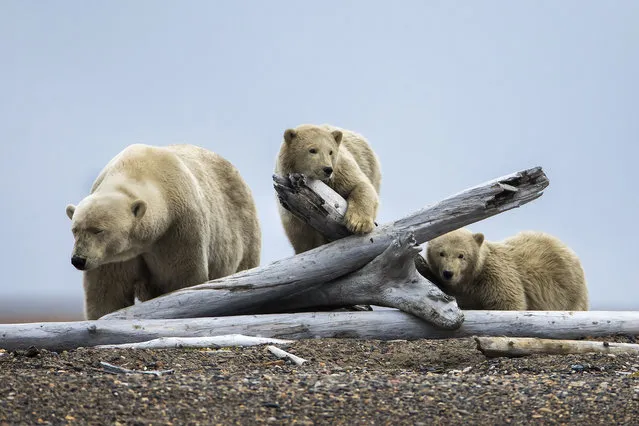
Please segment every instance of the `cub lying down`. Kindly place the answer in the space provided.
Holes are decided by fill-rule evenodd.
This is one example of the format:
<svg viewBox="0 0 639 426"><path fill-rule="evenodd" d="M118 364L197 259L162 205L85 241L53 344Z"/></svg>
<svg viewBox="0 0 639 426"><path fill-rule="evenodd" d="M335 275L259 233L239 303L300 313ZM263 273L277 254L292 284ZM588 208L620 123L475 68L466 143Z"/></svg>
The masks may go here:
<svg viewBox="0 0 639 426"><path fill-rule="evenodd" d="M588 310L588 292L581 263L575 253L558 239L545 233L526 231L500 242L485 241L483 233L473 233L466 229L459 229L429 241L426 252L426 262L420 255L416 259L416 265L421 274L438 285L445 292L455 297L460 308L483 310Z"/></svg>

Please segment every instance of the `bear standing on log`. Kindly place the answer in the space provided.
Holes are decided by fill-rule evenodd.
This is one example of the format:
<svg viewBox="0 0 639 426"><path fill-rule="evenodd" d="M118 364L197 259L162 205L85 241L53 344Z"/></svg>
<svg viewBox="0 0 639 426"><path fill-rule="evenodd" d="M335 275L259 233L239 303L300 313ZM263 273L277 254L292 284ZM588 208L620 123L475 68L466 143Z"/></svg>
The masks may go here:
<svg viewBox="0 0 639 426"><path fill-rule="evenodd" d="M217 154L193 145L172 145L163 147L135 144L126 148L108 163L96 179L89 195L76 206L69 204L65 210L72 221L72 230L75 240L71 261L77 269L83 271L86 319L92 320L134 304L134 297L144 301L178 289L198 284L258 266L260 261L261 235L255 204L250 190L235 167Z"/></svg>
<svg viewBox="0 0 639 426"><path fill-rule="evenodd" d="M277 158L275 173L282 176L298 172L309 178L320 180L329 186L347 201L348 205L345 217L345 226L352 232L357 234L370 233L375 227L375 221L379 204L379 193L381 181L380 162L364 137L356 133L327 124L321 125L304 124L284 131L284 139ZM279 212L285 232L294 249L296 254L304 252L325 244L329 242L322 234L296 217L278 203Z"/></svg>

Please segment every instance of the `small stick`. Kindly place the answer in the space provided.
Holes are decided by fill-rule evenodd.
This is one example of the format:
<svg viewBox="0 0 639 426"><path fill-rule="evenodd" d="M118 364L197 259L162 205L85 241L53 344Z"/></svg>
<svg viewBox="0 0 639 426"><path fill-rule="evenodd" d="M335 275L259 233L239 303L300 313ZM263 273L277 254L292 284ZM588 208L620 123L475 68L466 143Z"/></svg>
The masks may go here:
<svg viewBox="0 0 639 426"><path fill-rule="evenodd" d="M110 373L119 374L150 374L158 376L158 377L164 374L172 374L175 370L132 370L114 365L106 362L101 361L100 364L106 372Z"/></svg>
<svg viewBox="0 0 639 426"><path fill-rule="evenodd" d="M491 337L479 337L475 336L474 339L477 344L477 349L483 353L486 357L517 357L535 354L552 354L556 355L594 353L611 353L615 354L626 353L639 354L639 344L619 343L614 343L595 341L567 340L561 340L533 338Z"/></svg>
<svg viewBox="0 0 639 426"><path fill-rule="evenodd" d="M197 337L163 337L141 342L133 343L102 345L95 346L95 348L102 349L156 349L179 348L197 348L216 347L214 348L237 346L245 347L250 346L268 344L277 344L286 345L292 343L292 341L272 338L248 336L240 334L229 334L228 335Z"/></svg>
<svg viewBox="0 0 639 426"><path fill-rule="evenodd" d="M274 346L271 345L267 346L267 347L269 351L279 358L287 358L289 359L297 365L300 366L304 363L309 361L306 360L283 350Z"/></svg>

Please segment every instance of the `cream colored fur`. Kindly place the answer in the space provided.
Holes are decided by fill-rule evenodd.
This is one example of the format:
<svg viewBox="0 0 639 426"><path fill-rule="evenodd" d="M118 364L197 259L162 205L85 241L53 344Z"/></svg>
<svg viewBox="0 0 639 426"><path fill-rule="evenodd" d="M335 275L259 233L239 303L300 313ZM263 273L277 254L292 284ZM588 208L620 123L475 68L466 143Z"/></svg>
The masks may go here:
<svg viewBox="0 0 639 426"><path fill-rule="evenodd" d="M348 205L345 217L345 226L353 232L361 234L371 232L374 228L379 202L379 193L381 181L380 162L364 137L354 132L329 125L314 125L306 124L284 131L284 138L276 162L275 173L282 175L293 173L301 173L311 178L321 180L346 199ZM287 236L297 254L314 248L329 242L313 228L298 219L278 203L281 219ZM329 166L333 171L329 177L323 170Z"/></svg>
<svg viewBox="0 0 639 426"><path fill-rule="evenodd" d="M460 229L429 241L427 249L427 264L437 282L445 291L454 296L462 309L510 310L589 310L588 292L583 270L577 255L558 239L545 233L528 231L520 233L501 242L487 242L481 233L473 233L466 229Z"/></svg>
<svg viewBox="0 0 639 426"><path fill-rule="evenodd" d="M174 145L163 147L135 144L126 148L109 162L96 179L90 193L77 206L67 205L67 214L72 220L72 230L75 240L72 256L87 259L84 267L85 313L87 319L96 319L113 311L132 305L136 296L143 301L181 288L198 284L260 265L261 236L256 210L250 189L232 164L218 155L202 148L190 145Z"/></svg>

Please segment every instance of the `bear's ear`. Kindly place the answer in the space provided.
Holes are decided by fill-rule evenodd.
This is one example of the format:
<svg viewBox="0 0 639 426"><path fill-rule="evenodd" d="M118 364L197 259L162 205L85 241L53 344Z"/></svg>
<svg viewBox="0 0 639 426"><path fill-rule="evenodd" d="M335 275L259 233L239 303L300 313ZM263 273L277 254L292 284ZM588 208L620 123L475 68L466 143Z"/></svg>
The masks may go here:
<svg viewBox="0 0 639 426"><path fill-rule="evenodd" d="M133 214L136 218L140 218L143 217L146 211L147 205L145 201L138 199L133 202L131 206L131 210Z"/></svg>
<svg viewBox="0 0 639 426"><path fill-rule="evenodd" d="M287 143L291 143L292 140L297 136L297 132L295 130L291 129L287 129L284 133L284 138Z"/></svg>
<svg viewBox="0 0 639 426"><path fill-rule="evenodd" d="M484 234L482 233L474 233L473 236L473 238L478 245L479 246L481 246L483 244L484 240Z"/></svg>
<svg viewBox="0 0 639 426"><path fill-rule="evenodd" d="M66 206L66 213L69 219L72 219L76 208L73 204L70 204Z"/></svg>
<svg viewBox="0 0 639 426"><path fill-rule="evenodd" d="M341 143L343 134L342 133L340 130L335 130L331 132L332 135L338 145Z"/></svg>

